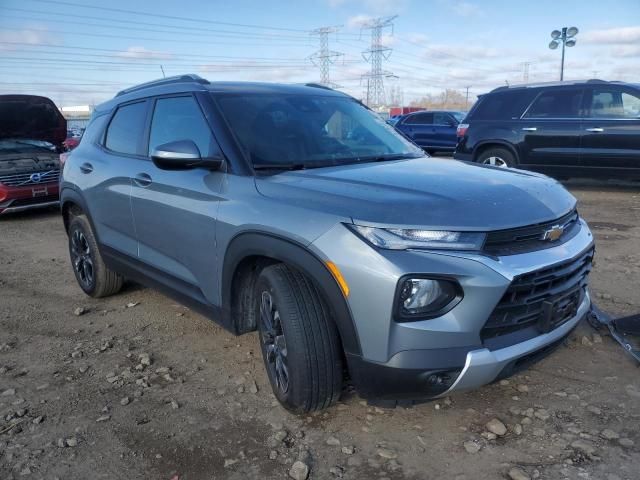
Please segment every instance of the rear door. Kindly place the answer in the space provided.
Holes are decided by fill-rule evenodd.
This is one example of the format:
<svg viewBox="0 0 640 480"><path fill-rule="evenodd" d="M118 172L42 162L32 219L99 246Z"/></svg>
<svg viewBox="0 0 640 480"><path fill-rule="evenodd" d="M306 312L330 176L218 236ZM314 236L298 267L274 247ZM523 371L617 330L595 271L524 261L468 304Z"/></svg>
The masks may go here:
<svg viewBox="0 0 640 480"><path fill-rule="evenodd" d="M560 174L567 173L578 173L581 165L580 144L582 124L581 118L584 93L585 88L577 87L555 87L544 89L539 93L514 127L518 129L521 135L520 163L531 169Z"/></svg>
<svg viewBox="0 0 640 480"><path fill-rule="evenodd" d="M592 175L605 176L623 176L631 173L635 176L640 173L640 91L621 85L589 86L587 94L587 111L582 130L582 158L584 166L589 169Z"/></svg>
<svg viewBox="0 0 640 480"><path fill-rule="evenodd" d="M203 291L213 292L217 291L215 252L216 219L224 173L201 168L173 171L158 169L148 155L155 147L172 141L191 140L198 146L202 157L206 157L221 152L197 99L191 94L176 96L161 97L154 100L145 159L140 162L133 178L131 198L138 240L140 260L157 271L161 281L170 281L173 288L202 301Z"/></svg>
<svg viewBox="0 0 640 480"><path fill-rule="evenodd" d="M423 112L420 112L408 115L399 123L397 127L418 145L424 148L431 146L429 142L432 140L434 124L433 126L434 117L433 113Z"/></svg>

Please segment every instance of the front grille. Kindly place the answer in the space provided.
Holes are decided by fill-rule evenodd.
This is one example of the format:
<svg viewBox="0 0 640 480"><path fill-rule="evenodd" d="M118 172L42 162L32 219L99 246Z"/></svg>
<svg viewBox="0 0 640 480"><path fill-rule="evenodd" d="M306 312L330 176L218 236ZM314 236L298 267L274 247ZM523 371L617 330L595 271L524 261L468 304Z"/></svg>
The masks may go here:
<svg viewBox="0 0 640 480"><path fill-rule="evenodd" d="M481 332L481 336L484 340L504 335L530 327L537 327L542 332L550 325L544 325L545 317L542 311L552 305L557 305L556 311L561 313L560 318L555 318L552 328L556 327L573 316L574 308L566 308L570 306L577 307L582 301L585 294L594 254L593 248L575 258L549 267L515 277L511 284L490 316ZM567 312L564 318L562 312Z"/></svg>
<svg viewBox="0 0 640 480"><path fill-rule="evenodd" d="M554 247L569 240L578 233L580 226L578 212L574 210L555 220L528 226L490 232L488 234L485 242L484 251L489 254L497 256L524 253ZM563 233L557 240L553 241L545 240L544 236L547 231L555 226L563 227Z"/></svg>
<svg viewBox="0 0 640 480"><path fill-rule="evenodd" d="M60 173L59 169L53 169L51 170L16 174L2 175L0 177L0 183L12 187L18 187L43 184L47 183L58 182Z"/></svg>

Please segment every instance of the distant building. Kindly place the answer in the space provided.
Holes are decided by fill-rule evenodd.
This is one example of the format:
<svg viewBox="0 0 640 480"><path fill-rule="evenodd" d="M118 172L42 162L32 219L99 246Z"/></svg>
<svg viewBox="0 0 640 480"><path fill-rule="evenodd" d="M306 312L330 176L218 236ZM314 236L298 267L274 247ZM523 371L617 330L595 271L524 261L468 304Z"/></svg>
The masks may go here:
<svg viewBox="0 0 640 480"><path fill-rule="evenodd" d="M61 107L61 111L63 115L67 120L68 129L72 130L75 129L85 129L93 111L93 107L88 105L82 105L80 106L73 106Z"/></svg>

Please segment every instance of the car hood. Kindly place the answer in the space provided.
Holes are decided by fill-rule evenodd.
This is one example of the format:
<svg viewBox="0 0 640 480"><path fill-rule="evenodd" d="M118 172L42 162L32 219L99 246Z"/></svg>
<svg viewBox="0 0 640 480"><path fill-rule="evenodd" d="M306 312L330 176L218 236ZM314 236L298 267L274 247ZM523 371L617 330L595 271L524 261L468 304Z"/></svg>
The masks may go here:
<svg viewBox="0 0 640 480"><path fill-rule="evenodd" d="M398 226L443 229L481 230L497 230L551 221L569 212L576 204L575 198L556 181L543 175L519 170L490 167L447 159L419 158L388 162L370 163L287 172L256 178L256 187L262 195L293 205L351 218L355 224L378 226Z"/></svg>
<svg viewBox="0 0 640 480"><path fill-rule="evenodd" d="M0 140L11 139L25 139L46 141L59 147L67 136L67 122L53 102L45 97L29 95L0 95Z"/></svg>

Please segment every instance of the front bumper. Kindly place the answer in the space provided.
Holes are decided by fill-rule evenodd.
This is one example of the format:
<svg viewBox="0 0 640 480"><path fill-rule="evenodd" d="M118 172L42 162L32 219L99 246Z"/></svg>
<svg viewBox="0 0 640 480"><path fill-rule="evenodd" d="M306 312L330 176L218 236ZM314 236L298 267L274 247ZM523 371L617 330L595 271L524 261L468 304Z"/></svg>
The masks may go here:
<svg viewBox="0 0 640 480"><path fill-rule="evenodd" d="M576 236L563 244L543 250L502 257L491 257L479 254L426 251L393 251L372 249L343 226L337 227L314 242L319 254L337 264L350 288L348 302L362 352L347 352L348 365L352 380L360 394L366 398L409 399L431 398L457 391L476 388L524 367L557 345L586 314L591 306L590 296L585 293L573 316L546 334L532 327L524 335L503 335L500 341L483 340L482 330L496 306L516 277L553 266L581 256L593 248L593 237L587 225L581 220L582 228ZM399 279L406 275L443 275L456 280L464 290L464 298L457 306L440 317L409 322L399 322L394 319L394 295Z"/></svg>
<svg viewBox="0 0 640 480"><path fill-rule="evenodd" d="M59 204L59 186L57 182L50 182L37 185L31 185L23 187L9 187L0 183L0 215L34 209L55 206Z"/></svg>

